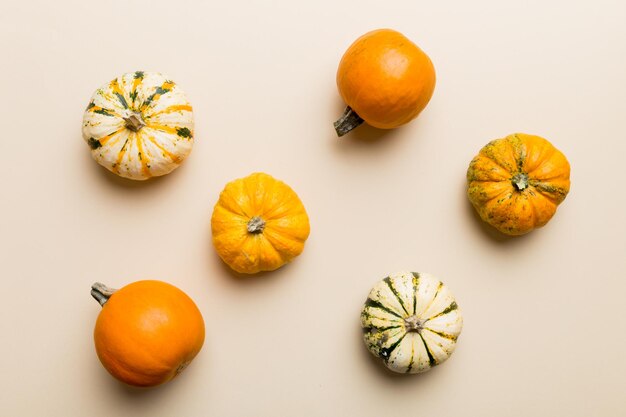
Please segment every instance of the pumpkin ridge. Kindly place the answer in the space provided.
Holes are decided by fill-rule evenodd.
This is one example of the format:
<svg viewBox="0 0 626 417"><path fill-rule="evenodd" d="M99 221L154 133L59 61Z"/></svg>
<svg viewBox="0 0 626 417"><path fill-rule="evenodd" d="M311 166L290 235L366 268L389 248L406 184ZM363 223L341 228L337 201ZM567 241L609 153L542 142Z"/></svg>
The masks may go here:
<svg viewBox="0 0 626 417"><path fill-rule="evenodd" d="M178 126L179 127L174 127L166 125L159 124L151 122L147 122L147 126L155 130L161 131L172 134L176 134L180 137L186 137L193 138L193 132L187 128ZM187 134L181 135L182 129L186 129L191 133Z"/></svg>
<svg viewBox="0 0 626 417"><path fill-rule="evenodd" d="M530 173L529 176L530 181L537 183L548 183L561 180L564 181L569 181L569 176L565 173L561 173L546 177L542 177L534 176Z"/></svg>
<svg viewBox="0 0 626 417"><path fill-rule="evenodd" d="M287 201L284 203L278 204L268 210L264 210L262 215L266 222L276 222L281 220L281 218L287 217L306 216L308 217L306 212L300 200L293 200L291 201Z"/></svg>
<svg viewBox="0 0 626 417"><path fill-rule="evenodd" d="M238 217L244 225L246 224L249 219L250 218L246 216L242 213L239 213L235 212L229 207L225 205L218 203L215 208L214 210L217 209L225 211L228 215Z"/></svg>
<svg viewBox="0 0 626 417"><path fill-rule="evenodd" d="M191 105L187 104L182 105L180 104L176 104L168 107L157 112L153 113L152 113L146 118L151 118L162 114L166 114L178 111L192 111L192 109Z"/></svg>
<svg viewBox="0 0 626 417"><path fill-rule="evenodd" d="M143 175L147 177L151 177L150 168L149 161L150 163L149 157L144 150L143 141L143 137L142 132L136 132L135 139L138 151L138 156L141 162Z"/></svg>
<svg viewBox="0 0 626 417"><path fill-rule="evenodd" d="M372 299L368 297L368 298L365 303L366 306L369 307L373 308L377 308L395 316L401 319L403 319L402 315L396 312L390 308L384 305L380 302Z"/></svg>
<svg viewBox="0 0 626 417"><path fill-rule="evenodd" d="M498 140L491 142L480 150L479 157L481 156L490 160L506 172L510 174L510 173L514 172L514 167L507 167L505 163L500 160L500 156L497 153L493 148L498 145ZM513 161L516 162L514 158L513 157ZM506 143L511 146L507 141Z"/></svg>
<svg viewBox="0 0 626 417"><path fill-rule="evenodd" d="M381 356L385 362L388 362L391 356L391 355L404 339L406 337L407 333L405 332L400 338L387 348L383 347L380 347L379 351Z"/></svg>
<svg viewBox="0 0 626 417"><path fill-rule="evenodd" d="M437 365L437 363L433 355L432 354L428 345L421 333L417 333L421 339L429 359L429 364L431 368Z"/></svg>
<svg viewBox="0 0 626 417"><path fill-rule="evenodd" d="M485 182L496 182L503 181L511 175L512 171L500 164L496 159L487 157L486 155L480 155L473 160L472 160L468 169L467 175L468 181ZM491 175L494 171L501 177L497 178L491 178L484 180L480 179L477 173L482 170L482 167L476 167L479 163L481 159L487 160L497 168L503 172L498 172L494 170L490 171Z"/></svg>
<svg viewBox="0 0 626 417"><path fill-rule="evenodd" d="M412 370L414 363L414 356L415 352L414 347L414 340L412 340L411 343L411 356L409 362L406 373L410 373L411 369Z"/></svg>
<svg viewBox="0 0 626 417"><path fill-rule="evenodd" d="M457 342L458 336L455 336L455 335L442 332L436 331L432 329L425 327L424 330L428 330L428 331L437 335L445 339L446 339Z"/></svg>
<svg viewBox="0 0 626 417"><path fill-rule="evenodd" d="M470 163L466 175L467 181L503 181L510 177L511 172L493 159L479 153Z"/></svg>
<svg viewBox="0 0 626 417"><path fill-rule="evenodd" d="M372 307L365 306L361 313L362 326L365 328L378 328L373 324L374 320L385 321L392 323L397 323L397 326L400 328L404 326L403 322L403 318L396 316L385 316L385 314L391 314L383 310ZM370 324L367 323L370 322Z"/></svg>
<svg viewBox="0 0 626 417"><path fill-rule="evenodd" d="M458 309L458 305L457 305L456 301L452 301L452 303L442 311L441 312L434 315L425 320L424 323L428 321L447 314L453 311Z"/></svg>
<svg viewBox="0 0 626 417"><path fill-rule="evenodd" d="M257 195L257 191L260 187L261 183L263 187L267 186L267 182L273 182L262 173L258 172L251 175L254 180L252 181L247 181L243 183L243 190L248 199L248 203L251 210L250 217L261 216L265 217L265 199L267 190L264 190L263 196L259 199Z"/></svg>
<svg viewBox="0 0 626 417"><path fill-rule="evenodd" d="M535 159L539 161L537 165L533 167L524 167L529 175L536 171L548 162L557 152L559 153L561 152L549 143L549 142L545 141L538 142L541 144L534 144L532 149L540 155Z"/></svg>
<svg viewBox="0 0 626 417"><path fill-rule="evenodd" d="M150 142L154 145L161 151L163 156L170 158L170 160L174 162L178 162L179 161L178 157L175 156L163 147L156 139L156 138L150 135L146 134L146 138L147 137L149 142Z"/></svg>
<svg viewBox="0 0 626 417"><path fill-rule="evenodd" d="M502 189L499 193L491 197L487 198L481 198L479 201L475 196L473 198L474 190L479 190L483 187L485 187L485 184L482 184L482 187L473 184L473 180L468 189L468 193L470 197L470 201L476 206L481 202L486 203L496 199L503 200L507 197L500 199L503 194L511 195L513 191L509 188ZM499 184L509 181L490 181L490 183ZM477 191L480 197L482 196L483 192Z"/></svg>
<svg viewBox="0 0 626 417"><path fill-rule="evenodd" d="M372 324L370 326L362 328L364 332L367 332L376 331L380 332L390 330L397 328L402 328L401 324L382 327L378 327Z"/></svg>
<svg viewBox="0 0 626 417"><path fill-rule="evenodd" d="M282 232L278 233L274 232L271 228L266 227L263 234L266 239L275 247L280 246L286 246L281 244L281 242L286 241L285 243L290 243L290 246L302 245L306 242L306 238L301 238L292 234L288 232Z"/></svg>
<svg viewBox="0 0 626 417"><path fill-rule="evenodd" d="M413 311L412 315L416 315L417 305L417 292L419 284L419 277L420 277L419 273L413 272L411 272L411 273L413 277L412 281L413 287Z"/></svg>
<svg viewBox="0 0 626 417"><path fill-rule="evenodd" d="M568 193L563 189L559 187L550 186L542 183L533 183L533 188L537 190L539 195L544 197L553 204L557 205L565 199ZM563 198L555 198L550 194L554 194L554 193L558 196Z"/></svg>
<svg viewBox="0 0 626 417"><path fill-rule="evenodd" d="M132 85L131 84L129 96L131 99L132 103L131 107L135 110L139 110L136 102L137 100L139 91L138 90L139 86L142 84L143 80L143 76L139 79L135 74Z"/></svg>
<svg viewBox="0 0 626 417"><path fill-rule="evenodd" d="M98 114L111 117L121 117L117 112L111 109L105 108L98 106L94 105L87 110L89 112Z"/></svg>
<svg viewBox="0 0 626 417"><path fill-rule="evenodd" d="M389 276L383 279L383 280L396 298L404 311L408 316L409 314L404 303L404 302L400 296L400 295L394 287Z"/></svg>
<svg viewBox="0 0 626 417"><path fill-rule="evenodd" d="M239 200L235 197L230 194L236 195L236 190L232 190L236 185L229 184L220 194L218 202L216 206L220 207L228 212L247 219L252 218L249 216L244 208L242 203L246 203Z"/></svg>
<svg viewBox="0 0 626 417"><path fill-rule="evenodd" d="M117 134L124 132L125 128L126 127L122 127L104 136L99 138L95 137L89 138L92 139L100 144L100 146L99 147L106 144L109 140Z"/></svg>
<svg viewBox="0 0 626 417"><path fill-rule="evenodd" d="M109 87L113 92L113 93L117 98L124 109L129 109L128 101L126 99L124 92L121 88L119 84L118 77L110 82Z"/></svg>
<svg viewBox="0 0 626 417"><path fill-rule="evenodd" d="M288 201L286 202L286 198L277 188L282 186L287 187L287 185L277 180L272 181L272 179L262 175L259 173L257 176L258 183L263 189L263 195L260 202L258 200L256 203L259 209L259 215L268 223L276 217L282 217L282 213L275 214L284 206L288 207Z"/></svg>
<svg viewBox="0 0 626 417"><path fill-rule="evenodd" d="M144 100L145 101L139 105L139 111L143 112L150 108L154 102L158 101L162 96L172 91L175 85L173 82L166 80L160 86L155 88L154 92Z"/></svg>
<svg viewBox="0 0 626 417"><path fill-rule="evenodd" d="M116 170L113 172L119 173L120 171L120 166L123 159L126 153L127 149L126 149L129 142L131 138L131 135L135 133L131 131L129 135L126 139L120 150L118 152L118 156L115 163L114 162L113 168Z"/></svg>
<svg viewBox="0 0 626 417"><path fill-rule="evenodd" d="M426 313L430 308L436 299L438 295L440 290L443 286L443 283L440 281L434 295L428 304L423 310L422 308L422 314Z"/></svg>
<svg viewBox="0 0 626 417"><path fill-rule="evenodd" d="M280 266L290 261L293 257L290 253L278 249L262 234L258 235L248 235L248 239L258 239L258 245L265 247L265 250L259 251L262 255L258 258L259 260L258 265L260 270L267 271L275 270L277 268L275 262L271 262L272 257L266 255L268 249L273 252L271 253L280 260ZM266 260L270 260L269 262Z"/></svg>
<svg viewBox="0 0 626 417"><path fill-rule="evenodd" d="M531 208L532 212L532 219L533 227L537 227L540 222L540 214L536 205L536 199L533 197L536 197L536 192L535 194L533 190L528 191L530 192L532 198L527 198L528 202L528 204Z"/></svg>

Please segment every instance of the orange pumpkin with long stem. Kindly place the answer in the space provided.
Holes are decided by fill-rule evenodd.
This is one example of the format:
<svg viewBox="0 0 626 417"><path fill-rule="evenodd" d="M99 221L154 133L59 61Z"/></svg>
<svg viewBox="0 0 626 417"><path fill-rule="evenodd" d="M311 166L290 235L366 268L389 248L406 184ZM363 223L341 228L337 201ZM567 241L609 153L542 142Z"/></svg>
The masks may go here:
<svg viewBox="0 0 626 417"><path fill-rule="evenodd" d="M337 73L337 85L342 98L348 106L341 118L336 121L334 127L339 137L344 135L365 121L372 126L383 129L392 129L407 123L415 118L427 105L434 91L436 79L435 70L430 58L416 45L399 32L389 29L379 29L367 33L359 38L348 48L340 62Z"/></svg>
<svg viewBox="0 0 626 417"><path fill-rule="evenodd" d="M102 364L112 376L129 385L145 387L155 386L170 380L179 374L195 357L203 345L205 334L204 322L201 314L194 302L182 291L174 286L160 281L146 280L132 283L118 290L111 289L100 283L95 283L92 287L91 294L103 306L96 322L94 333L96 352Z"/></svg>

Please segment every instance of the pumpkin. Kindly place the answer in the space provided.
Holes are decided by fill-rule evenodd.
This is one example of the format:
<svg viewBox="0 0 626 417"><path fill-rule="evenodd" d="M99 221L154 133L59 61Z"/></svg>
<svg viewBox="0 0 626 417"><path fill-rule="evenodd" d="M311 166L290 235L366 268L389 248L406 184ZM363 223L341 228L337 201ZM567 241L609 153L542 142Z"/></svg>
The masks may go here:
<svg viewBox="0 0 626 417"><path fill-rule="evenodd" d="M145 180L152 177L165 175L178 167L191 151L193 143L193 117L192 108L183 91L172 81L159 73L138 71L121 75L95 91L84 114L82 131L83 137L91 150L92 157L101 165L120 176L135 180Z"/></svg>
<svg viewBox="0 0 626 417"><path fill-rule="evenodd" d="M455 349L457 340L461 332L463 323L462 315L454 298L448 289L440 280L429 274L410 272L401 272L385 278L376 284L369 294L361 314L361 321L366 346L373 355L381 359L390 370L400 373L419 373L427 371L447 360Z"/></svg>
<svg viewBox="0 0 626 417"><path fill-rule="evenodd" d="M558 206L566 197L570 188L570 166L565 156L547 140L539 136L517 133L488 143L470 163L467 173L467 192L469 199L483 220L501 232L510 236L522 235L546 224L554 215Z"/></svg>
<svg viewBox="0 0 626 417"><path fill-rule="evenodd" d="M174 286L164 282L152 280L133 282L117 291L98 282L92 286L91 295L103 305L95 325L94 338L97 355L102 364L111 375L129 385L145 387L155 386L171 380L183 370L199 352L204 342L205 330L203 318L195 303L182 291Z"/></svg>
<svg viewBox="0 0 626 417"><path fill-rule="evenodd" d="M348 105L342 117L333 124L338 136L342 136L365 121L372 126L383 129L395 128L411 121L426 107L433 93L436 81L435 70L430 58L416 45L399 32L389 29L380 29L366 33L355 41L347 50L340 61L336 79L339 92L344 101Z"/></svg>
<svg viewBox="0 0 626 417"><path fill-rule="evenodd" d="M302 252L310 231L309 220L303 204L295 192L286 184L265 173L254 173L246 177L235 180L227 184L221 193L214 209L211 220L213 243L218 254L224 262L237 272L249 274L277 269L297 256Z"/></svg>

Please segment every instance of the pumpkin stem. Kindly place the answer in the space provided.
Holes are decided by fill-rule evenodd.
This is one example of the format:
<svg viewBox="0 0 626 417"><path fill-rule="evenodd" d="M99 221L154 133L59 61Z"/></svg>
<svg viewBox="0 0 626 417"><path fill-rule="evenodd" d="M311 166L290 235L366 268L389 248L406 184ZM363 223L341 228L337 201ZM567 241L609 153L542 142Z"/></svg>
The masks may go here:
<svg viewBox="0 0 626 417"><path fill-rule="evenodd" d="M407 331L414 331L420 334L423 329L423 323L417 318L418 317L414 315L404 319L405 323L405 327Z"/></svg>
<svg viewBox="0 0 626 417"><path fill-rule="evenodd" d="M247 230L249 233L256 234L262 233L264 229L266 224L264 220L260 217L258 216L254 216L256 217L251 218L247 224Z"/></svg>
<svg viewBox="0 0 626 417"><path fill-rule="evenodd" d="M97 282L91 286L91 295L99 302L102 307L108 300L117 290L109 287L101 283Z"/></svg>
<svg viewBox="0 0 626 417"><path fill-rule="evenodd" d="M529 179L528 175L525 173L521 172L516 174L515 174L512 179L512 183L516 188L518 191L522 191L528 187L529 185L528 183Z"/></svg>
<svg viewBox="0 0 626 417"><path fill-rule="evenodd" d="M125 122L125 126L135 132L139 131L142 127L146 125L142 118L141 118L140 114L136 113L132 113L131 115L125 118L124 117Z"/></svg>
<svg viewBox="0 0 626 417"><path fill-rule="evenodd" d="M347 106L342 116L338 120L334 122L334 127L338 136L340 137L346 134L363 123L365 121L349 106Z"/></svg>

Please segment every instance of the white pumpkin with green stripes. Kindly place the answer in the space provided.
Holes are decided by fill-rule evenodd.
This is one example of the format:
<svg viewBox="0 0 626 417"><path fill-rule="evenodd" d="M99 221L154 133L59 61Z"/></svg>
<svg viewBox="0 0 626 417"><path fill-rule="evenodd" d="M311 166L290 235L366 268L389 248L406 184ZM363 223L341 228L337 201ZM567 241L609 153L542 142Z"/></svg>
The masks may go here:
<svg viewBox="0 0 626 417"><path fill-rule="evenodd" d="M386 366L393 371L401 373L418 373L426 371L448 359L454 350L463 324L462 315L454 298L447 287L439 280L430 274L422 273L403 272L389 276L373 286L361 314L361 320L364 333L364 341L371 353L383 360Z"/></svg>
<svg viewBox="0 0 626 417"><path fill-rule="evenodd" d="M84 139L91 149L93 158L104 167L123 177L135 180L142 180L167 174L179 166L191 151L193 143L193 117L192 108L184 93L173 81L159 73L137 71L122 75L101 87L94 93L84 114L82 131Z"/></svg>

